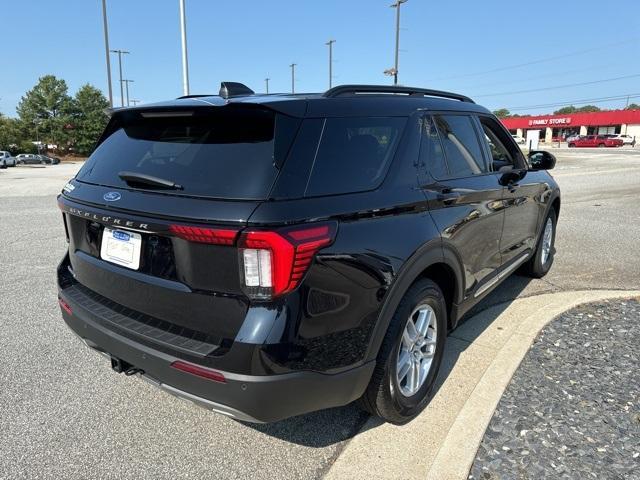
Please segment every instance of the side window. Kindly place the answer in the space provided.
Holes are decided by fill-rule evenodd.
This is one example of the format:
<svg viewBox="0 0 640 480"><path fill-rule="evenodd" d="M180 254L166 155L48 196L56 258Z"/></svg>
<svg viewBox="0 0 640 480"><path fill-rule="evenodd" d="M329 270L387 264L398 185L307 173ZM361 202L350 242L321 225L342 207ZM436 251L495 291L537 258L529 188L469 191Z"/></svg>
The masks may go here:
<svg viewBox="0 0 640 480"><path fill-rule="evenodd" d="M403 117L349 117L345 118L326 118L322 133L305 194L307 196L313 196L359 192L374 189L380 184L392 159L407 119Z"/></svg>
<svg viewBox="0 0 640 480"><path fill-rule="evenodd" d="M483 129L484 137L488 145L491 156L491 170L496 172L522 168L525 168L527 163L520 149L508 132L493 118L480 116L479 119Z"/></svg>
<svg viewBox="0 0 640 480"><path fill-rule="evenodd" d="M435 123L431 116L425 116L422 120L422 130L420 152L420 164L425 166L428 171L434 178L439 179L447 178L449 175L448 169L444 155L442 144L439 137Z"/></svg>
<svg viewBox="0 0 640 480"><path fill-rule="evenodd" d="M448 177L464 177L486 173L486 168L484 164L481 148L473 125L473 121L471 117L464 115L435 115L433 118L444 150L448 167Z"/></svg>

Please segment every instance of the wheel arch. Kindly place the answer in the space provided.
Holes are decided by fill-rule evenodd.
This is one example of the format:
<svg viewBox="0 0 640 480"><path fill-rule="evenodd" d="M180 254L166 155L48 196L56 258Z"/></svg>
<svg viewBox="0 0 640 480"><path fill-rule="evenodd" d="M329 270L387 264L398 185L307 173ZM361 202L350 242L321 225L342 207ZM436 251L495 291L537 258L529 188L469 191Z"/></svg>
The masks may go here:
<svg viewBox="0 0 640 480"><path fill-rule="evenodd" d="M376 358L392 317L405 293L418 279L428 278L434 281L441 288L447 304L448 324L451 329L457 322L457 306L462 300L464 290L463 279L463 270L455 253L443 245L442 240L426 243L408 259L399 271L384 299L366 354L366 362Z"/></svg>

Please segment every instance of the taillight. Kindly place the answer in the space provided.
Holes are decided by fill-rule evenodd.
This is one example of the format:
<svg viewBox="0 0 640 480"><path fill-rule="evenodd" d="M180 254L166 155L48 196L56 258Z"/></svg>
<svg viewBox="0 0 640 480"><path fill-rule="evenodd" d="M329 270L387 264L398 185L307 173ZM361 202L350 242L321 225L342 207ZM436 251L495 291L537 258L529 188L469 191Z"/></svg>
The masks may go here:
<svg viewBox="0 0 640 480"><path fill-rule="evenodd" d="M318 250L332 243L335 237L336 229L335 223L324 223L311 226L295 227L272 231L252 230L242 232L239 241L239 248L242 280L245 293L251 298L262 299L270 298L290 292L298 286Z"/></svg>
<svg viewBox="0 0 640 480"><path fill-rule="evenodd" d="M174 234L179 237L192 242L219 245L233 245L239 230L235 229L204 228L192 226L180 225L170 225L169 230Z"/></svg>

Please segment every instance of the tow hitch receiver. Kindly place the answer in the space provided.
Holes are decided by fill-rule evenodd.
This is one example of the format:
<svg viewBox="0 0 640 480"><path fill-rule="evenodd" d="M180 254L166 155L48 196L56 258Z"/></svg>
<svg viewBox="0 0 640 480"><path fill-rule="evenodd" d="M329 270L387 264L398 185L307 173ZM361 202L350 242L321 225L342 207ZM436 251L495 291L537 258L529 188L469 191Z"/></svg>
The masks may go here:
<svg viewBox="0 0 640 480"><path fill-rule="evenodd" d="M138 373L144 373L144 371L135 367L127 362L115 357L111 356L111 367L115 372L120 373L124 373L127 377Z"/></svg>

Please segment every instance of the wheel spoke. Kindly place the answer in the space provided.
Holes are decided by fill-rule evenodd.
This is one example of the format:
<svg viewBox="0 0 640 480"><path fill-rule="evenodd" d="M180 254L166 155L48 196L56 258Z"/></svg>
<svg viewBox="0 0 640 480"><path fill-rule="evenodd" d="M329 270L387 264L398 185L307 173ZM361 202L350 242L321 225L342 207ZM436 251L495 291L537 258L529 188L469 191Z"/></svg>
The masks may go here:
<svg viewBox="0 0 640 480"><path fill-rule="evenodd" d="M412 338L408 331L408 327L406 327L403 333L402 342L405 348L410 351L414 343L414 338Z"/></svg>
<svg viewBox="0 0 640 480"><path fill-rule="evenodd" d="M419 310L418 317L415 323L415 327L418 333L418 334L425 335L427 329L429 324L428 320L429 312L428 310Z"/></svg>
<svg viewBox="0 0 640 480"><path fill-rule="evenodd" d="M400 352L400 357L398 361L398 367L397 378L400 383L407 375L410 369L411 365L411 355L405 351Z"/></svg>
<svg viewBox="0 0 640 480"><path fill-rule="evenodd" d="M420 362L416 361L417 362L414 362L412 367L413 373L412 379L413 381L411 387L412 393L414 393L419 389L420 383Z"/></svg>
<svg viewBox="0 0 640 480"><path fill-rule="evenodd" d="M415 341L415 340L418 336L418 331L417 333L416 327L412 320L410 319L407 323L407 325L405 329L405 335L406 333L411 342L411 346Z"/></svg>

